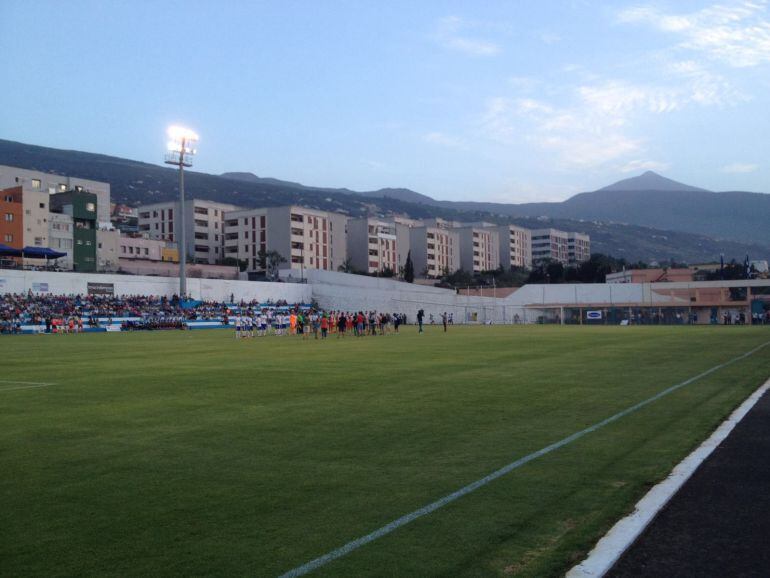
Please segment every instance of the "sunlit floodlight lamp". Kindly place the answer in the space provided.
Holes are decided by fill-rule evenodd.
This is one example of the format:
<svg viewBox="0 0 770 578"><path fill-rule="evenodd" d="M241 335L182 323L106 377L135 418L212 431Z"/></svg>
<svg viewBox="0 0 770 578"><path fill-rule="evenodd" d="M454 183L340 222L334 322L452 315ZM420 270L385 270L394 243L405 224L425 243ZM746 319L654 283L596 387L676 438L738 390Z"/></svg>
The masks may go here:
<svg viewBox="0 0 770 578"><path fill-rule="evenodd" d="M180 126L172 126L167 129L168 142L165 163L177 166L179 170L179 197L178 222L176 227L179 258L179 278L180 284L179 295L181 299L185 299L187 295L186 288L186 274L185 269L187 257L185 213L184 176L184 167L192 167L192 158L197 152L195 146L199 138L197 134L191 130Z"/></svg>
<svg viewBox="0 0 770 578"><path fill-rule="evenodd" d="M179 126L172 126L166 131L169 139L167 146L167 152L165 162L174 165L188 167L192 166L192 158L197 152L195 146L200 137L192 130Z"/></svg>

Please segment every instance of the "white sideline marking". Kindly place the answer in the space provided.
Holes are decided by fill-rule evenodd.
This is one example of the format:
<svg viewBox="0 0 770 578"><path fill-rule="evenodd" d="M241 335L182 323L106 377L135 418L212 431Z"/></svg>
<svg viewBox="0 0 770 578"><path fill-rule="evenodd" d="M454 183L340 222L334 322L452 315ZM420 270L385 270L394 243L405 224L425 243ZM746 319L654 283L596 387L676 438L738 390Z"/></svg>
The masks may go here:
<svg viewBox="0 0 770 578"><path fill-rule="evenodd" d="M768 345L768 341L743 354L721 364L715 366L697 375L664 390L599 422L519 459L423 507L401 517L364 536L351 541L344 545L283 574L280 578L292 578L304 575L350 553L355 550L388 534L403 526L444 506L484 486L506 474L535 459L567 445L584 436L620 419L673 392L738 361L745 359Z"/></svg>
<svg viewBox="0 0 770 578"><path fill-rule="evenodd" d="M17 381L5 380L0 380L0 392L13 390L26 389L46 387L50 386L55 385L54 383L38 382ZM3 387L3 385L11 385L11 387Z"/></svg>
<svg viewBox="0 0 770 578"><path fill-rule="evenodd" d="M605 575L666 505L706 459L728 436L736 426L770 388L769 379L747 399L715 430L711 436L674 468L667 478L655 486L636 504L634 512L617 522L597 544L584 561L574 567L566 574L566 578L599 578Z"/></svg>

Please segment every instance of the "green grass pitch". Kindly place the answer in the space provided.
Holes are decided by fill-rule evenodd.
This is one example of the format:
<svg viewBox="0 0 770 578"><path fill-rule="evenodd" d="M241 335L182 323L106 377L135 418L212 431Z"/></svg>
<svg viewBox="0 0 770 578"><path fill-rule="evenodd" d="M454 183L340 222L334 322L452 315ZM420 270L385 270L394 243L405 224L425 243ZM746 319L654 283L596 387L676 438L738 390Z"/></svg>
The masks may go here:
<svg viewBox="0 0 770 578"><path fill-rule="evenodd" d="M409 326L398 335L318 341L284 337L236 341L228 330L0 338L3 353L0 377L0 576L280 575L486 475L496 469L770 340L765 327L497 327L429 329L422 336ZM567 570L621 516L770 375L769 346L563 448L535 460L484 487L314 572L318 576L555 576ZM53 383L45 388L11 389L13 381Z"/></svg>

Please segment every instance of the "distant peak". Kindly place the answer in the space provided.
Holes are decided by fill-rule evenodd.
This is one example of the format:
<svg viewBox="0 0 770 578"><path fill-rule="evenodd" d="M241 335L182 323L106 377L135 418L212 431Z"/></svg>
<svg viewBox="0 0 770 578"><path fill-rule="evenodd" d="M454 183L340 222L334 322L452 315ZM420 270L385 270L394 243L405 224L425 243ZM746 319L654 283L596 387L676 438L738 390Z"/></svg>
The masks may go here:
<svg viewBox="0 0 770 578"><path fill-rule="evenodd" d="M649 170L638 176L625 179L597 190L602 191L675 191L708 192L704 189L692 186L664 177L653 171Z"/></svg>

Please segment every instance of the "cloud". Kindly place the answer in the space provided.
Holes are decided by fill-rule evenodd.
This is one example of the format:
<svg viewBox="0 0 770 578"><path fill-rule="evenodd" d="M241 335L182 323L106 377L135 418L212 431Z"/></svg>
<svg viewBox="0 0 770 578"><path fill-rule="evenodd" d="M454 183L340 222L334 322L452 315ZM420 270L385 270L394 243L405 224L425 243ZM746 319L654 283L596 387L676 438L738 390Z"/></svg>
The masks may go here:
<svg viewBox="0 0 770 578"><path fill-rule="evenodd" d="M571 109L558 107L530 98L510 99L496 96L488 101L480 122L481 132L488 137L504 144L511 144L524 140L542 149L556 152L562 163L580 168L594 167L641 150L641 142L629 137L614 129L618 122L607 122L607 118L601 111L593 109L590 103L583 103Z"/></svg>
<svg viewBox="0 0 770 578"><path fill-rule="evenodd" d="M619 168L620 172L625 173L634 173L642 171L662 171L667 169L671 166L667 163L650 160L633 160L628 162Z"/></svg>
<svg viewBox="0 0 770 578"><path fill-rule="evenodd" d="M640 168L651 170L665 168L663 163L644 159L646 142L636 134L655 117L672 114L689 107L725 107L747 100L746 96L735 90L725 78L708 70L693 60L665 61L658 69L662 74L656 83L637 83L622 79L604 78L580 73L574 85L554 91L545 85L540 92L546 97L535 98L534 91L518 91L519 98L499 96L488 99L479 121L480 132L488 138L506 144L526 142L555 153L562 164L584 169L620 162L629 172Z"/></svg>
<svg viewBox="0 0 770 578"><path fill-rule="evenodd" d="M645 5L624 9L618 15L618 20L622 23L640 23L649 25L663 32L681 37L678 48L702 53L713 59L726 63L734 67L751 67L770 62L770 23L766 0L739 1L730 5L722 5L716 4L694 12L679 14L664 12L653 6Z"/></svg>
<svg viewBox="0 0 770 578"><path fill-rule="evenodd" d="M757 164L741 163L734 163L723 166L720 170L724 173L735 174L742 174L751 173L756 171L760 168Z"/></svg>
<svg viewBox="0 0 770 578"><path fill-rule="evenodd" d="M464 141L457 137L438 131L430 132L423 135L423 139L425 142L450 148L464 148Z"/></svg>
<svg viewBox="0 0 770 578"><path fill-rule="evenodd" d="M445 48L473 56L493 56L499 53L501 49L499 45L490 41L465 35L464 32L469 28L474 27L474 24L457 16L450 16L440 19L438 26L438 30L435 36L438 43Z"/></svg>

